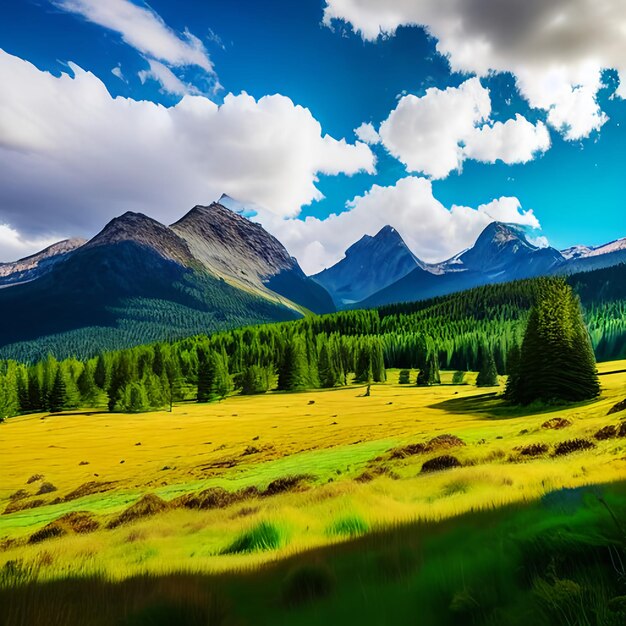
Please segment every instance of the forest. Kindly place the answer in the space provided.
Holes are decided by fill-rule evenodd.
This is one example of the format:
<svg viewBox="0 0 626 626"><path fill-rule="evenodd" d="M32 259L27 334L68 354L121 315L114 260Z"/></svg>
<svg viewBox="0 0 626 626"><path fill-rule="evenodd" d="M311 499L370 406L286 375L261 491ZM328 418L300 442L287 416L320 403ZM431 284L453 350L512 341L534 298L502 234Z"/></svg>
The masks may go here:
<svg viewBox="0 0 626 626"><path fill-rule="evenodd" d="M55 412L80 407L106 408L118 412L138 412L169 407L175 402L196 400L203 402L218 400L237 390L243 394L265 393L269 390L290 391L384 381L386 368L419 369L421 377L406 383L431 384L437 381L439 368L457 371L460 379L464 371L493 370L489 376L511 373L510 357L519 353L531 308L536 303L538 295L564 279L540 278L482 287L429 301L306 317L293 321L244 327L233 330L103 352L86 359L73 357L59 360L53 355L32 363L9 360L0 362L0 418L44 410ZM626 358L626 266L622 266L569 277L568 281L582 304L584 319L597 360Z"/></svg>

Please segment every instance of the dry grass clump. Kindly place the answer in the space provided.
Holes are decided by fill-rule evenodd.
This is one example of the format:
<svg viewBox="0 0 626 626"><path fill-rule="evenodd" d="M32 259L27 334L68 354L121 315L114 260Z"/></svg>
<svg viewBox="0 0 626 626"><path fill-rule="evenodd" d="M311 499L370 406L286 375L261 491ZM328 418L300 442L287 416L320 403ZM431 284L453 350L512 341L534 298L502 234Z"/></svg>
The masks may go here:
<svg viewBox="0 0 626 626"><path fill-rule="evenodd" d="M387 467L383 465L376 465L369 467L362 473L354 479L356 482L363 483L371 482L373 480L377 477L382 476L387 476L395 480L399 479L398 475Z"/></svg>
<svg viewBox="0 0 626 626"><path fill-rule="evenodd" d="M440 471L450 469L457 467L461 467L461 463L456 457L449 455L442 455L424 462L421 469L421 473L426 473Z"/></svg>
<svg viewBox="0 0 626 626"><path fill-rule="evenodd" d="M40 486L39 490L37 491L35 495L43 495L57 491L57 487L52 484L53 483L47 482L43 482Z"/></svg>
<svg viewBox="0 0 626 626"><path fill-rule="evenodd" d="M620 437L626 437L626 421L622 421L617 431L617 436Z"/></svg>
<svg viewBox="0 0 626 626"><path fill-rule="evenodd" d="M239 495L230 492L220 487L212 487L197 493L185 494L176 498L170 502L170 506L201 510L224 508L240 499Z"/></svg>
<svg viewBox="0 0 626 626"><path fill-rule="evenodd" d="M21 500L26 498L30 495L27 491L23 489L20 489L10 495L9 498L10 501L14 501Z"/></svg>
<svg viewBox="0 0 626 626"><path fill-rule="evenodd" d="M41 474L33 474L26 482L26 484L31 484L33 483L44 479L44 476Z"/></svg>
<svg viewBox="0 0 626 626"><path fill-rule="evenodd" d="M297 474L278 478L270 482L265 490L261 492L261 496L271 496L291 491L300 491L307 488L307 484L315 479L315 477L309 474Z"/></svg>
<svg viewBox="0 0 626 626"><path fill-rule="evenodd" d="M434 451L444 449L449 449L451 448L465 446L465 442L455 435L447 434L441 434L431 439L427 444L428 451Z"/></svg>
<svg viewBox="0 0 626 626"><path fill-rule="evenodd" d="M95 531L101 526L91 513L78 511L65 514L34 533L29 538L28 543L33 544L49 539L69 534L82 534Z"/></svg>
<svg viewBox="0 0 626 626"><path fill-rule="evenodd" d="M626 410L626 399L624 399L616 404L608 411L607 415L611 415Z"/></svg>
<svg viewBox="0 0 626 626"><path fill-rule="evenodd" d="M598 430L594 435L595 440L606 440L611 439L617 437L617 433L618 431L617 426L613 425L608 425Z"/></svg>
<svg viewBox="0 0 626 626"><path fill-rule="evenodd" d="M521 447L519 450L520 455L524 456L533 457L540 456L547 453L549 448L548 444L542 443L534 443L536 444L531 444Z"/></svg>
<svg viewBox="0 0 626 626"><path fill-rule="evenodd" d="M594 448L595 444L587 439L579 438L563 441L556 445L554 452L554 456L561 456L580 451L588 450Z"/></svg>
<svg viewBox="0 0 626 626"><path fill-rule="evenodd" d="M107 524L107 528L112 529L139 519L151 516L166 511L170 509L170 504L154 494L145 494L142 498L126 509L118 516L112 520Z"/></svg>
<svg viewBox="0 0 626 626"><path fill-rule="evenodd" d="M554 430L559 430L571 426L572 422L568 419L559 417L555 417L546 421L542 424L541 428L545 429Z"/></svg>
<svg viewBox="0 0 626 626"><path fill-rule="evenodd" d="M8 504L3 512L3 515L11 514L12 513L29 509L35 508L46 504L46 501L42 499L38 499L27 501L20 499L12 501Z"/></svg>
<svg viewBox="0 0 626 626"><path fill-rule="evenodd" d="M406 446L392 449L390 455L390 459L402 459L411 456L421 454L427 452L427 448L426 444L422 443L416 443L414 444L410 444Z"/></svg>
<svg viewBox="0 0 626 626"><path fill-rule="evenodd" d="M64 501L69 501L87 496L104 492L113 489L115 482L94 481L90 481L81 485L69 493L64 497Z"/></svg>

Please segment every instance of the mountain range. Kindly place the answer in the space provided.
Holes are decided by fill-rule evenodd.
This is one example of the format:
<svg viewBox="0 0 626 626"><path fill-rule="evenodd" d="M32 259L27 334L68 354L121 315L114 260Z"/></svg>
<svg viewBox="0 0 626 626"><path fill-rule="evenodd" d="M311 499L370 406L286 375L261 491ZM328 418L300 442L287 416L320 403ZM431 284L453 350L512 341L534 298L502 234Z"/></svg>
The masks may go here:
<svg viewBox="0 0 626 626"><path fill-rule="evenodd" d="M293 319L309 312L325 313L344 308L362 308L431 298L487 284L545 275L570 274L626 263L626 238L597 247L577 246L562 251L532 244L521 226L494 222L485 228L472 247L439 264L425 263L417 257L394 228L386 226L373 236L366 235L347 249L341 261L309 278L277 239L247 217L245 207L225 195L219 201L206 206L197 206L169 227L143 214L128 212L112 220L92 240L68 239L17 262L0 264L0 308L11 313L12 323L0 325L0 356L41 357L48 353L83 356L144 342L175 338L249 324Z"/></svg>

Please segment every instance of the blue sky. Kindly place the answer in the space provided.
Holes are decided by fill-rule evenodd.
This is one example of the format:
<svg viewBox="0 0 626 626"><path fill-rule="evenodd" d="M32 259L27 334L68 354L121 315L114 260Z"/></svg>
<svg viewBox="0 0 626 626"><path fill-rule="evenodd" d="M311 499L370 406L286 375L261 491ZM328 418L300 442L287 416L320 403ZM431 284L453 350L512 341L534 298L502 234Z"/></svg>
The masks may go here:
<svg viewBox="0 0 626 626"><path fill-rule="evenodd" d="M257 101L267 95L280 94L306 109L321 126L321 133L355 145L354 129L364 122L371 122L377 131L407 93L422 98L430 87L444 90L458 87L480 72L452 71L460 63L437 52L440 41L421 28L397 22L388 36L373 40L362 33L372 15L352 16L341 1L306 0L234 1L153 0L148 6L137 0L135 5L157 17L164 28L186 42L185 29L192 33L212 67L211 71L192 63L163 63L190 92L222 105L227 94L247 93ZM248 183L224 184L223 191L250 189L246 200L266 208L270 214L263 223L284 240L294 254L306 256L312 270L317 249L324 265L337 257L345 241L322 242L324 230L316 221L316 234L304 236L302 228L285 227L280 220L311 217L322 221L330 214L346 211L346 203L368 194L374 185L393 188L404 177L425 178L435 199L449 210L454 204L474 209L504 196L518 199L520 215L531 208L551 244L560 248L579 243L596 245L626 235L624 161L626 102L613 94L619 82L616 72L603 72L604 87L592 94L607 119L601 126L573 139L548 122L549 109L531 106L528 95L520 91L514 72L483 73L480 80L492 103L488 117L475 125L493 125L519 116L549 134L549 148L542 147L527 163L487 163L466 156L460 168L440 176L405 165L414 157L408 147L390 149L391 140L368 146L376 159L375 172L358 160L343 173L333 160L332 174L324 174L325 165L313 173L313 183L325 198L310 201L311 193L293 194L277 212ZM148 69L151 55L128 42L129 37L85 16L83 0L4 0L0 25L0 48L13 57L30 62L43 72L72 74L67 61L93 73L106 87L110 95L174 107L183 95L171 92L155 79L140 75ZM92 221L84 217L91 209L84 201L80 217L59 208L56 222L10 207L18 191L0 195L0 218L16 240L5 244L8 251L20 251L61 235L91 236L110 215L94 205ZM446 221L434 221L438 229L429 236L450 241L440 249L440 257L469 241L482 221L478 220L463 236L446 232ZM432 259L438 255L438 247L424 244L424 232L406 237L416 252ZM155 217L173 220L188 209L189 198L181 195L181 205L157 211ZM42 187L40 196L48 199L55 215L56 190ZM324 9L342 17L324 25ZM28 100L14 116L28 118ZM400 232L412 221L409 213L398 224ZM516 59L509 64L522 75L524 68ZM118 192L114 207L124 206L124 195ZM137 205L137 194L134 190L128 204ZM151 180L140 173L137 186ZM192 202L205 203L215 198L199 197ZM83 194L90 189L87 183L75 191ZM211 135L206 137L206 150L211 150ZM0 123L0 147L10 142L3 140ZM58 204L68 204L60 194ZM116 0L121 6L131 0ZM119 188L133 184L125 180ZM426 145L438 138L429 136Z"/></svg>

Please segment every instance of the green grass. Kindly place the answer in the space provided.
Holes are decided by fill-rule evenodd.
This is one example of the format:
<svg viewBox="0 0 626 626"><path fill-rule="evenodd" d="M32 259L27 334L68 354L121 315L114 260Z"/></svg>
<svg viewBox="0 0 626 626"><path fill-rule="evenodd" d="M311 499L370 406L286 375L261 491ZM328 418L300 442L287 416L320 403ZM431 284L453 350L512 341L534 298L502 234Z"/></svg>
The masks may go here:
<svg viewBox="0 0 626 626"><path fill-rule="evenodd" d="M365 534L369 530L369 526L363 518L359 515L350 515L338 519L330 525L327 531L329 535L349 537L354 537Z"/></svg>
<svg viewBox="0 0 626 626"><path fill-rule="evenodd" d="M287 539L287 535L284 528L269 522L263 521L252 528L239 535L230 545L223 550L222 554L242 554L261 551L276 550L286 543Z"/></svg>

